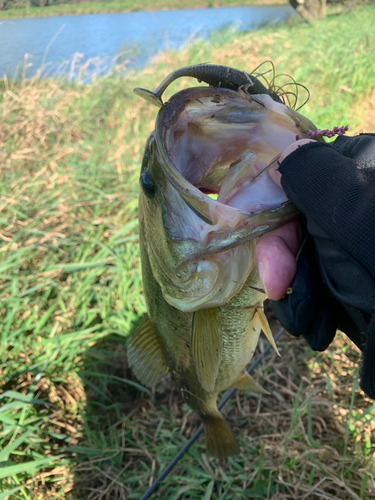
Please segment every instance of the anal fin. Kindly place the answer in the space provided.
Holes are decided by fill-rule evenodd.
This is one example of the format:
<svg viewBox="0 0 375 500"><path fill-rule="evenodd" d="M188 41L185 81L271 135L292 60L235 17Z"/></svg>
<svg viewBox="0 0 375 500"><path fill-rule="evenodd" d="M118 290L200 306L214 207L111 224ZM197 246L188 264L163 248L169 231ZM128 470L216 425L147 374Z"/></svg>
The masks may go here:
<svg viewBox="0 0 375 500"><path fill-rule="evenodd" d="M228 425L218 413L217 416L208 416L203 419L206 441L207 449L210 454L218 458L223 458L229 456L238 454L240 451L238 444L231 430Z"/></svg>
<svg viewBox="0 0 375 500"><path fill-rule="evenodd" d="M219 371L222 355L223 343L222 332L219 319L218 308L210 308L194 312L191 341L191 350L197 376L204 390L210 392L214 391L216 379Z"/></svg>
<svg viewBox="0 0 375 500"><path fill-rule="evenodd" d="M234 388L241 390L246 390L251 391L256 393L269 394L271 394L269 392L264 389L246 372L246 373L240 375L237 379L232 385L231 387Z"/></svg>
<svg viewBox="0 0 375 500"><path fill-rule="evenodd" d="M258 325L262 330L266 336L271 345L279 356L280 356L280 354L277 347L271 330L267 319L265 314L264 313L263 309L259 308L256 311L255 316L256 322L257 320Z"/></svg>
<svg viewBox="0 0 375 500"><path fill-rule="evenodd" d="M154 386L167 373L169 369L164 357L161 344L159 338L156 328L152 324L147 315L141 321L135 333L130 340L127 354L129 366L133 368L134 373L141 383L149 387Z"/></svg>

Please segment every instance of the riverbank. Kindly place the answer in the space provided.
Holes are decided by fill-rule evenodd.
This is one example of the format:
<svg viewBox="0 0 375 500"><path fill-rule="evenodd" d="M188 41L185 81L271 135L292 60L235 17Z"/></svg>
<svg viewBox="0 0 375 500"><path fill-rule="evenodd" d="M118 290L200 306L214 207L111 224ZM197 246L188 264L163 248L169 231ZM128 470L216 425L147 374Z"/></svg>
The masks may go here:
<svg viewBox="0 0 375 500"><path fill-rule="evenodd" d="M375 131L375 41L373 35L374 4L340 16L331 16L310 26L299 24L264 28L254 33L224 33L174 52L165 52L141 71L124 76L114 74L96 78L88 86L60 79L37 79L0 82L0 398L0 498L15 500L65 500L139 498L199 426L168 377L152 391L140 385L126 365L126 342L145 311L140 270L137 223L138 176L146 138L153 129L158 110L131 92L136 85L154 90L167 74L182 66L207 62L227 65L250 72L265 60L273 59L277 74L287 73L309 88L312 97L300 111L322 129L349 124L349 135ZM325 353L312 353L303 341L285 335L279 343L281 358L269 353L253 375L271 394L267 396L242 393L230 400L225 416L239 441L242 453L223 462L208 456L202 441L194 445L154 495L155 499L230 500L237 498L260 498L275 500L292 497L369 500L374 498L375 407L356 387L361 354L341 336ZM163 98L198 82L193 79L179 79L168 88ZM267 345L262 337L261 350Z"/></svg>
<svg viewBox="0 0 375 500"><path fill-rule="evenodd" d="M13 8L0 11L0 19L5 19L31 17L47 17L73 15L81 15L107 13L164 10L189 9L194 9L216 7L251 6L270 5L288 5L288 0L175 0L111 0L107 1L72 3L62 4L45 7Z"/></svg>

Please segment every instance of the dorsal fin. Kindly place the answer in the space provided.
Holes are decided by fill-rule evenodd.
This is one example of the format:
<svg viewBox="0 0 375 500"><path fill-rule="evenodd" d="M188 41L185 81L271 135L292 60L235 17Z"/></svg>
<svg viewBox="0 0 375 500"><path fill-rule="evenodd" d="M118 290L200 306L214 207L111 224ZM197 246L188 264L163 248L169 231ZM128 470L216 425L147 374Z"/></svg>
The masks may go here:
<svg viewBox="0 0 375 500"><path fill-rule="evenodd" d="M280 354L277 347L272 333L267 319L264 313L263 309L259 308L256 311L255 315L258 325L262 330L266 336L271 345L279 356L280 356Z"/></svg>
<svg viewBox="0 0 375 500"><path fill-rule="evenodd" d="M231 387L241 390L246 390L251 391L256 393L269 394L269 392L262 388L254 379L251 375L246 372L246 373L241 374L232 385Z"/></svg>
<svg viewBox="0 0 375 500"><path fill-rule="evenodd" d="M168 366L165 360L158 334L156 329L152 324L147 314L141 321L135 333L130 340L128 347L128 360L129 366L133 368L134 373L141 383L149 387L154 386L168 371Z"/></svg>
<svg viewBox="0 0 375 500"><path fill-rule="evenodd" d="M193 360L195 365L197 377L205 391L213 392L221 361L223 345L222 330L220 325L218 308L212 308L203 310L196 311L193 318L191 347Z"/></svg>

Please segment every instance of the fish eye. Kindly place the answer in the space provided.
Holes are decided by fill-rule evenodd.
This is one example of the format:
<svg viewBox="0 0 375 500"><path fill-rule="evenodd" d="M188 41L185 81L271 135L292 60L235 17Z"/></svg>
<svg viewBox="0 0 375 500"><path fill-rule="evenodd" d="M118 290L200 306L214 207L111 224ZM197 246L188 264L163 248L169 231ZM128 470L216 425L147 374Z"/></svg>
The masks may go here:
<svg viewBox="0 0 375 500"><path fill-rule="evenodd" d="M150 177L149 172L147 168L143 168L141 172L140 179L140 184L143 191L147 198L151 199L154 197L155 193L155 186Z"/></svg>

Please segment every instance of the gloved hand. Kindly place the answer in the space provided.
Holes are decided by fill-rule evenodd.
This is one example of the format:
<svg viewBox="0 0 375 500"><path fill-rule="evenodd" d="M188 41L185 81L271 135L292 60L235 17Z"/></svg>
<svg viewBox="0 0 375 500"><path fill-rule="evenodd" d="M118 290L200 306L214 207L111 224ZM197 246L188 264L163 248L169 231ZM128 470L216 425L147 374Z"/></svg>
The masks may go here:
<svg viewBox="0 0 375 500"><path fill-rule="evenodd" d="M302 223L307 239L298 260L296 276L291 285L292 293L272 303L273 310L283 326L294 336L304 336L314 351L326 349L335 336L336 328L344 331L363 352L361 387L371 398L375 398L375 135L369 134L351 138L343 136L328 144L313 142L300 146L280 163L281 183L288 197L302 212Z"/></svg>

